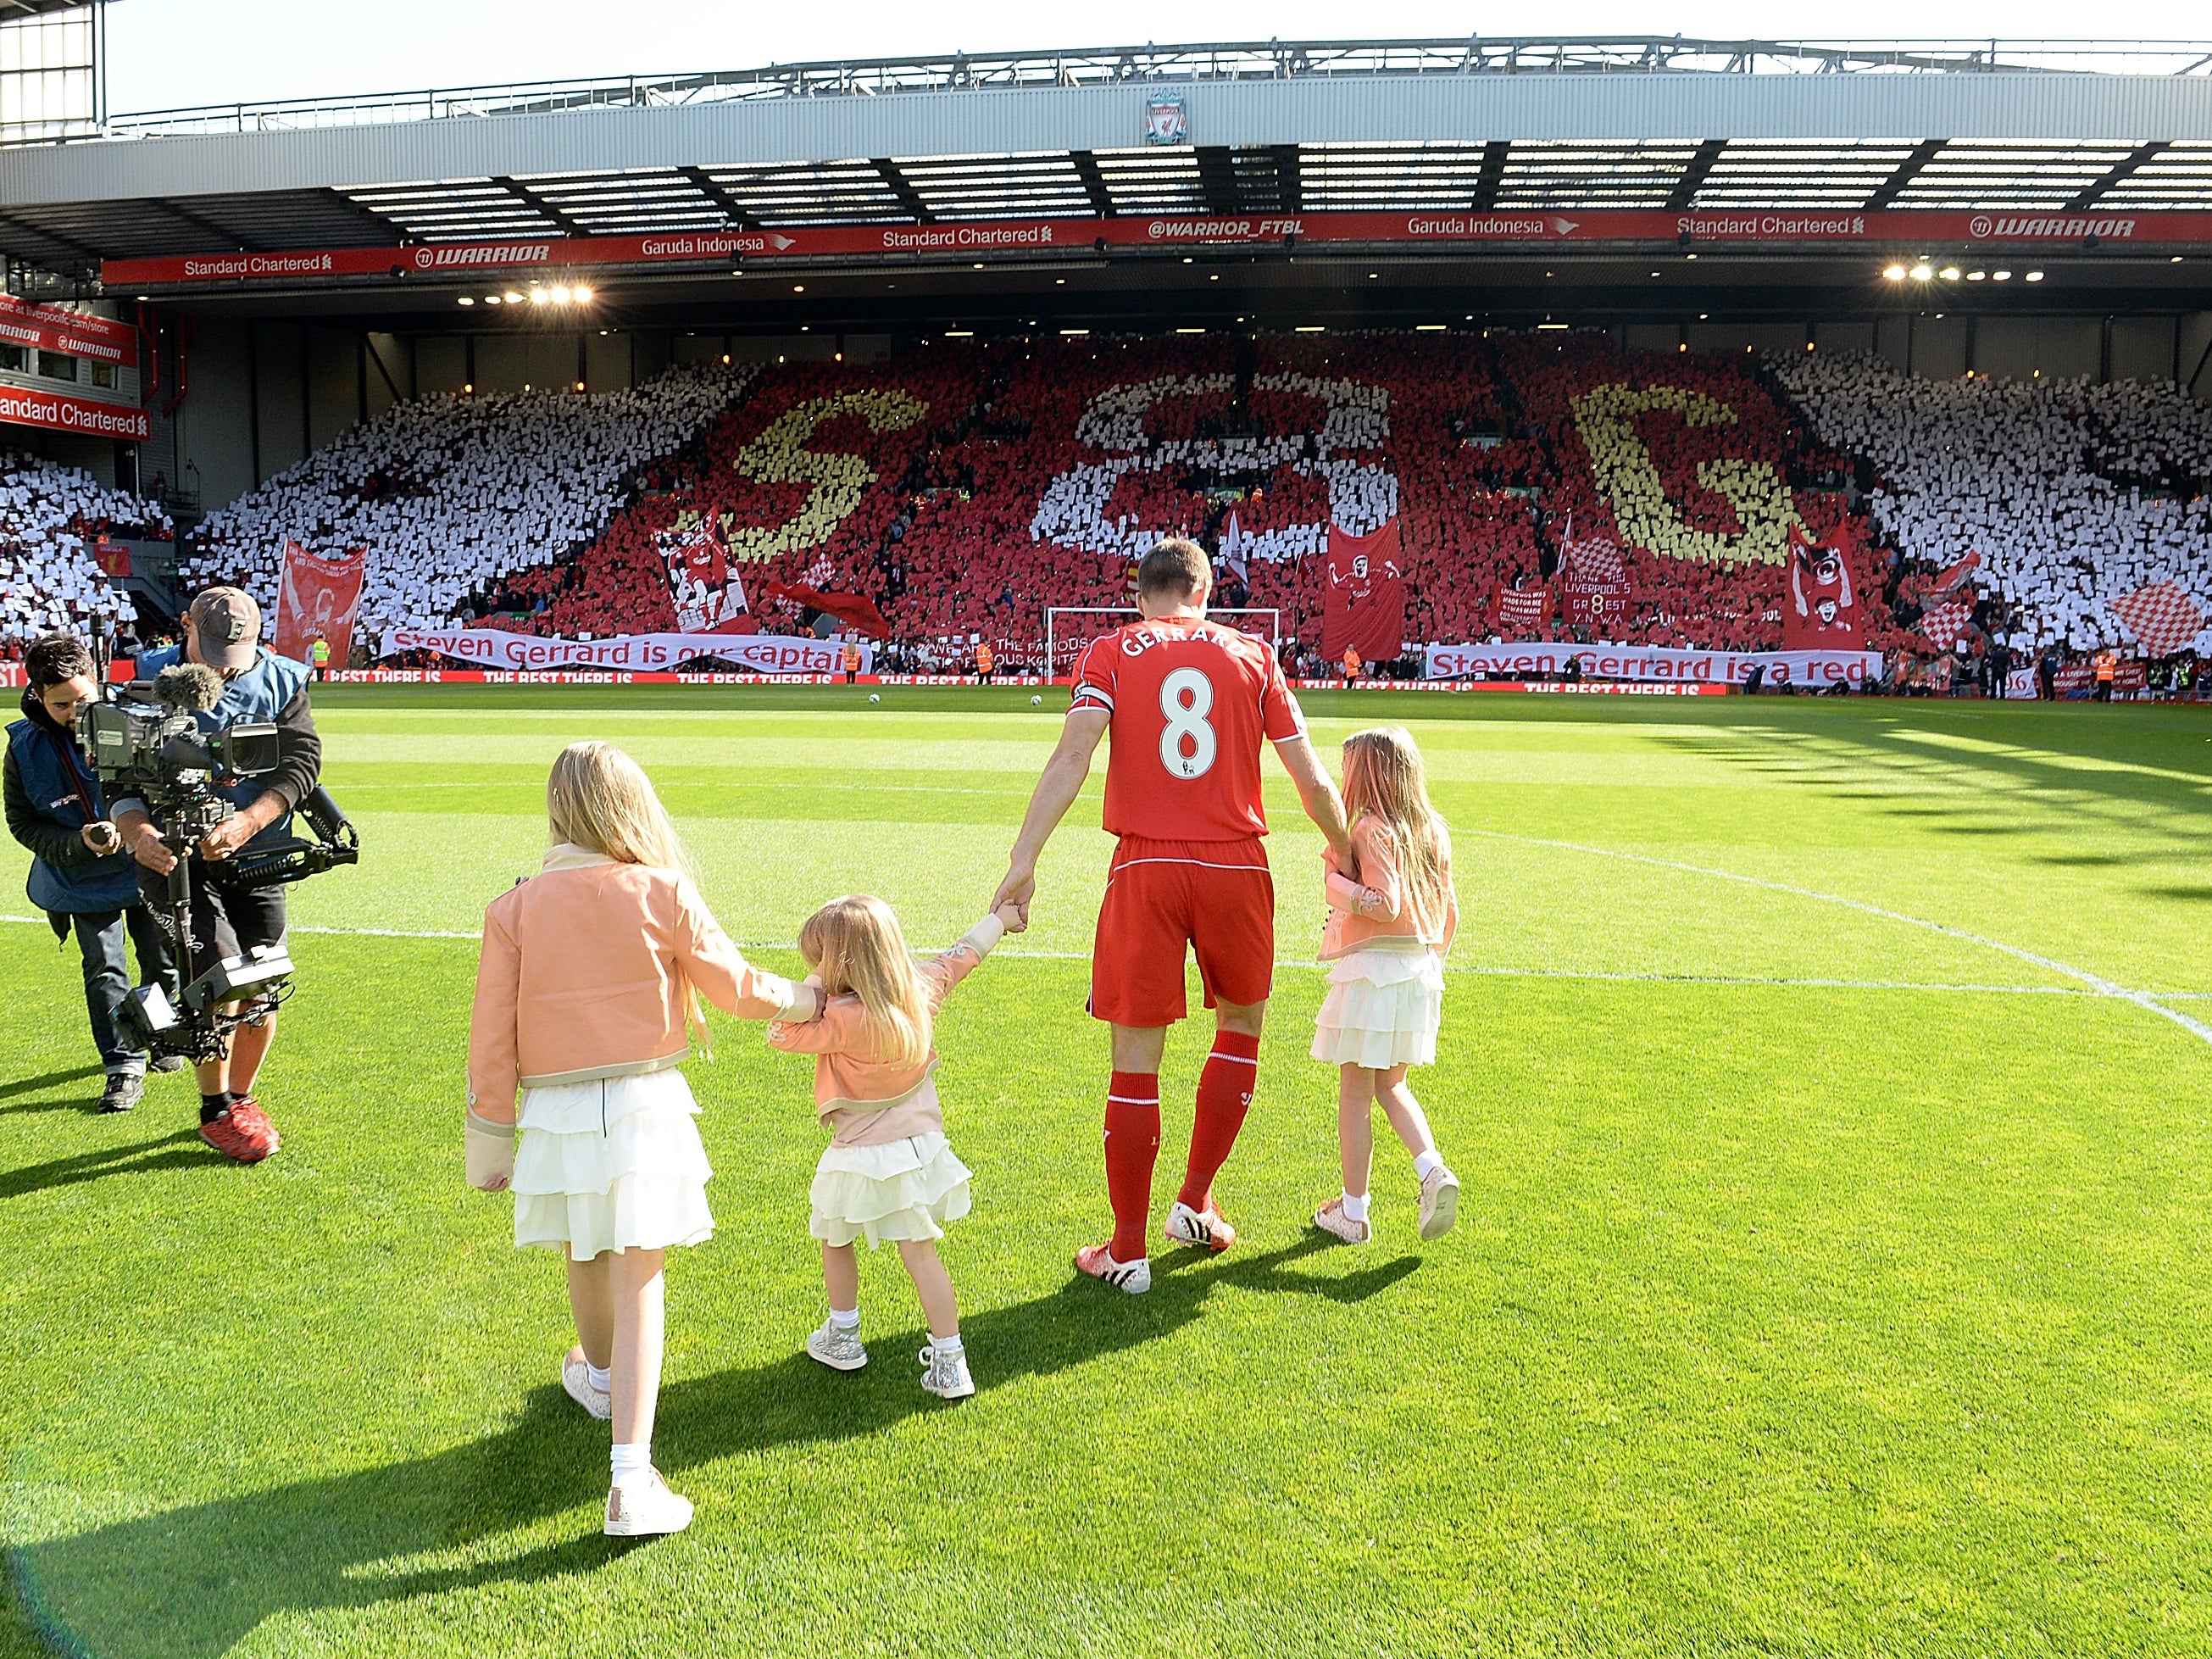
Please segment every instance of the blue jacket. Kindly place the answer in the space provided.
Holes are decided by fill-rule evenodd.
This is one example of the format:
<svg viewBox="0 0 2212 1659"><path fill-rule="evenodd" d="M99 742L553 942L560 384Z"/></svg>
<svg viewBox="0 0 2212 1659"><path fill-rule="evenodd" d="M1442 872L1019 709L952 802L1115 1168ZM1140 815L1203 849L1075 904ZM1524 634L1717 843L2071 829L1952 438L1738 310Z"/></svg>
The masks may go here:
<svg viewBox="0 0 2212 1659"><path fill-rule="evenodd" d="M204 732L213 733L235 725L258 722L275 723L309 684L311 672L305 664L272 653L266 647L259 647L254 665L226 682L223 696L213 710L199 711L195 717ZM241 780L217 788L217 793L236 808L248 807L275 786L266 777ZM170 645L140 655L135 661L137 678L150 681L162 670L183 660L181 645ZM291 834L289 811L254 838L256 842L276 841ZM143 801L118 799L117 810L131 807L145 810ZM293 803L298 796L279 789Z"/></svg>
<svg viewBox="0 0 2212 1659"><path fill-rule="evenodd" d="M64 740L49 720L27 716L7 727L7 763L10 829L35 853L26 886L31 902L47 913L79 914L120 910L140 902L137 863L127 853L98 856L83 845L79 831L106 813L99 778L71 741ZM80 788L91 804L95 817L88 818L78 797Z"/></svg>

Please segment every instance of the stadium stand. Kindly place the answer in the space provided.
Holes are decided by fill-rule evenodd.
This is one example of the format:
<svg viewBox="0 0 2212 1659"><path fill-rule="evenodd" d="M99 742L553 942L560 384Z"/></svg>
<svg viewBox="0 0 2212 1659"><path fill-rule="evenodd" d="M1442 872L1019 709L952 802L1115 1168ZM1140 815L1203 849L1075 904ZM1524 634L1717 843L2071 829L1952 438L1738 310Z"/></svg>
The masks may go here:
<svg viewBox="0 0 2212 1659"><path fill-rule="evenodd" d="M750 370L702 365L677 368L636 388L590 395L550 390L503 396L436 397L398 404L380 418L357 427L204 521L180 572L190 586L233 580L273 605L286 542L325 553L368 549L360 614L366 629L440 624L541 586L527 575L598 538L631 492L626 478L647 464L677 453L744 392Z"/></svg>
<svg viewBox="0 0 2212 1659"><path fill-rule="evenodd" d="M1977 552L2001 611L2006 643L2023 649L2056 640L2077 653L2135 643L2112 608L2113 602L2170 580L2212 614L2212 510L2204 495L2212 472L2212 413L2167 381L1959 379L1938 380L1905 375L1871 355L1774 356L1769 367L1826 443L1869 459L1877 473L1872 511L1900 553L1933 572Z"/></svg>
<svg viewBox="0 0 2212 1659"><path fill-rule="evenodd" d="M87 471L33 457L0 453L0 647L15 648L42 634L61 629L82 629L96 616L112 626L136 622L137 612L131 594L111 583L91 556L91 544L102 535L159 540L173 536L172 523L158 507L126 491L107 489Z"/></svg>

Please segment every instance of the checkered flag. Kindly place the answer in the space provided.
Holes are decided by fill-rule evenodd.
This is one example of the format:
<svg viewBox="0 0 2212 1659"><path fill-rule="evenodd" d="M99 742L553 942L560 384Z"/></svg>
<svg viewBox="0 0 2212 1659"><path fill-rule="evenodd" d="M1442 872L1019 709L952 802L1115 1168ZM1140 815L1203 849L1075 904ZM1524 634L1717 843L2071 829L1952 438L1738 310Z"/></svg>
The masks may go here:
<svg viewBox="0 0 2212 1659"><path fill-rule="evenodd" d="M1574 579L1592 587L1609 591L1616 590L1625 583L1622 556L1619 548L1593 539L1571 544L1568 550L1568 564Z"/></svg>
<svg viewBox="0 0 2212 1659"><path fill-rule="evenodd" d="M2109 602L2108 608L2133 635L2141 648L2151 657L2164 657L2183 649L2203 629L2204 613L2173 580L2160 581Z"/></svg>
<svg viewBox="0 0 2212 1659"><path fill-rule="evenodd" d="M1921 634L1940 651L1949 651L1954 646L1971 620L1972 608L1966 604L1954 601L1931 608L1923 613L1919 626Z"/></svg>

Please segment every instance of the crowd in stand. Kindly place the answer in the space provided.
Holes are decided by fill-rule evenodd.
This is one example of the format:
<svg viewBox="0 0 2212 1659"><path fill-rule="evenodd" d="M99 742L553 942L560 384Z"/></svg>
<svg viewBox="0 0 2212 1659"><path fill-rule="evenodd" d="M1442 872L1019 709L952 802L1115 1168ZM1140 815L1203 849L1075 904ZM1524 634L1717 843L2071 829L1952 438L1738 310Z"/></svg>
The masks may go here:
<svg viewBox="0 0 2212 1659"><path fill-rule="evenodd" d="M1802 550L1825 550L1850 597L1849 642L1883 654L1899 690L1997 684L2056 645L2063 664L2142 643L2112 605L2158 583L2212 612L2212 415L2166 384L1917 380L1867 356L1628 353L1601 334L1045 338L920 346L891 363L684 368L630 392L422 399L357 428L206 521L183 570L187 582L231 579L271 599L286 541L319 550L369 550L361 630L474 622L569 637L678 629L670 574L703 536L727 556L732 629L879 633L892 666L958 668L985 642L1005 668L1042 667L1047 607L1127 606L1130 559L1161 533L1189 534L1219 553L1219 604L1278 612L1272 630L1291 660L1318 670L1329 526L1359 534L1397 519L1408 646L1516 637L1757 651L1788 642ZM51 607L105 590L77 570L32 581ZM1565 580L1597 555L1605 591L1571 605ZM1061 670L1086 623L1055 623Z"/></svg>
<svg viewBox="0 0 2212 1659"><path fill-rule="evenodd" d="M114 584L94 560L94 548L101 538L164 540L173 535L172 523L156 505L129 492L104 487L88 471L40 459L0 452L0 652L16 655L27 642L52 631L114 633L134 625L138 613L130 593Z"/></svg>
<svg viewBox="0 0 2212 1659"><path fill-rule="evenodd" d="M373 635L386 627L438 627L483 610L498 597L530 590L529 574L594 543L632 494L640 468L679 451L743 393L750 369L705 366L680 368L635 388L594 393L547 390L507 395L433 396L398 404L378 419L358 426L209 518L198 527L179 572L189 586L232 581L273 606L286 543L325 554L368 550L357 632Z"/></svg>

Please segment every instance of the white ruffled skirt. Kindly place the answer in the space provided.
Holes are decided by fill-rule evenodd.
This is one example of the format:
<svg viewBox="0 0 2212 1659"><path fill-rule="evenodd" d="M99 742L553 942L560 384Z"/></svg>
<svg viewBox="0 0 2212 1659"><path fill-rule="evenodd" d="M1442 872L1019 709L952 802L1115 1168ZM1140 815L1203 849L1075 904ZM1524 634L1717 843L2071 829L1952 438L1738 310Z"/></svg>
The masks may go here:
<svg viewBox="0 0 2212 1659"><path fill-rule="evenodd" d="M845 1247L865 1235L872 1248L883 1242L933 1240L944 1237L944 1224L963 1218L970 1210L970 1171L952 1152L944 1133L934 1132L882 1144L842 1147L834 1145L824 1151L811 1187L811 1233L830 1245Z"/></svg>
<svg viewBox="0 0 2212 1659"><path fill-rule="evenodd" d="M681 1072L672 1068L641 1075L526 1090L521 1096L512 1190L515 1196L515 1237L518 1247L563 1248L574 1261L588 1260L605 1251L663 1249L705 1242L714 1231L704 1188L712 1173L695 1121L699 1109Z"/></svg>
<svg viewBox="0 0 2212 1659"><path fill-rule="evenodd" d="M1328 991L1318 1014L1311 1057L1334 1065L1354 1064L1376 1070L1434 1062L1444 983L1441 961L1435 950L1372 947L1352 952L1330 965Z"/></svg>

